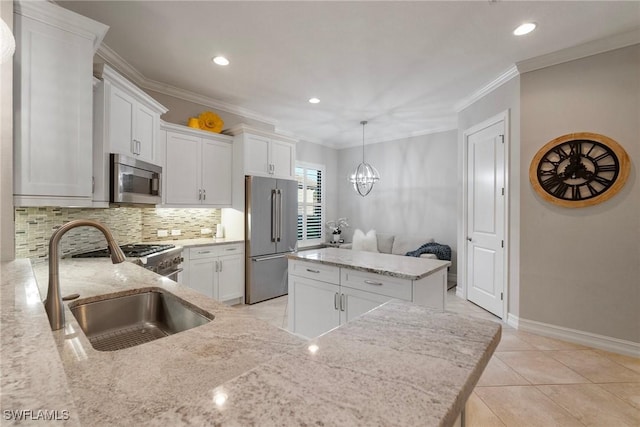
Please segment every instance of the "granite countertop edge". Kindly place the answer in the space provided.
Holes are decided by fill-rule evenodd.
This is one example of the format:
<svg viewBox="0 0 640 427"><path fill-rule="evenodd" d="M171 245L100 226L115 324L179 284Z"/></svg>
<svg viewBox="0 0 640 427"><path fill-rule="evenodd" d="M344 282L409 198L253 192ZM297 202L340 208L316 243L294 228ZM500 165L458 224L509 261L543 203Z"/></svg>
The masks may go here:
<svg viewBox="0 0 640 427"><path fill-rule="evenodd" d="M414 280L419 280L443 269L447 268L451 265L451 261L446 261L409 257L405 257L400 255L354 251L350 249L330 248L318 248L300 251L287 254L288 259L296 260L350 269L403 279ZM382 264L390 260L422 265L419 267L420 273L409 273L405 271L401 271L403 267L395 268L366 265L372 261L377 264Z"/></svg>

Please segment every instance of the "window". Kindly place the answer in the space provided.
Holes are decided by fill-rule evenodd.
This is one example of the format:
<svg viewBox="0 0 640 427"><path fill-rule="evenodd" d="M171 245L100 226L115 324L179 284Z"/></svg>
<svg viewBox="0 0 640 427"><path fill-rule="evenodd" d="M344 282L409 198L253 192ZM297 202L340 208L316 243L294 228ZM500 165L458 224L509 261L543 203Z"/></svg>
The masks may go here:
<svg viewBox="0 0 640 427"><path fill-rule="evenodd" d="M324 180L325 170L324 166L299 162L295 169L296 178L298 182L298 213L297 236L300 246L306 246L321 243L323 239L324 211Z"/></svg>

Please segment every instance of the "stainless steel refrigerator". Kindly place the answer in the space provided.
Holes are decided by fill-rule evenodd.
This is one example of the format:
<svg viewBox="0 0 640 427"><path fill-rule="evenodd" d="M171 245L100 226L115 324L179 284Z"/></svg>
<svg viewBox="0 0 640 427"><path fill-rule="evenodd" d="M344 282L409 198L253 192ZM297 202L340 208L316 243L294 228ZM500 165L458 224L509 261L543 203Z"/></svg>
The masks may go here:
<svg viewBox="0 0 640 427"><path fill-rule="evenodd" d="M251 304L288 294L287 271L288 260L285 255L295 250L297 242L297 181L269 178L246 176L245 181L245 234L246 238L245 289L245 300L247 304Z"/></svg>

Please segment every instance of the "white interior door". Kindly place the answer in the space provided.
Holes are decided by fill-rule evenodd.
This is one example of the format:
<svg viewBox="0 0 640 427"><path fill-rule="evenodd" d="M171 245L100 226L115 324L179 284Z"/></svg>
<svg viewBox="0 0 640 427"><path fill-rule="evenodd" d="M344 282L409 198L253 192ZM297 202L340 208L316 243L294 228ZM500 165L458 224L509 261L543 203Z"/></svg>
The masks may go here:
<svg viewBox="0 0 640 427"><path fill-rule="evenodd" d="M505 152L504 143L505 125L503 120L467 135L467 204L468 208L467 225L467 299L502 318L504 313L503 295L504 289L504 242L505 230L504 203L504 190Z"/></svg>

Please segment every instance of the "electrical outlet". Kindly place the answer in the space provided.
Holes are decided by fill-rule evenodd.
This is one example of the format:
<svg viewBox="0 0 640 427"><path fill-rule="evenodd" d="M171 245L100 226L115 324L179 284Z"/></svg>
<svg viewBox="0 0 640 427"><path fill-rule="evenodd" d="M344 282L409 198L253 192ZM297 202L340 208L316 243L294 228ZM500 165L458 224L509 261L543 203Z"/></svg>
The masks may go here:
<svg viewBox="0 0 640 427"><path fill-rule="evenodd" d="M157 230L157 236L160 237L167 237L168 235L168 230Z"/></svg>
<svg viewBox="0 0 640 427"><path fill-rule="evenodd" d="M177 229L172 229L171 231L171 235L173 236L177 236L181 235L181 230Z"/></svg>
<svg viewBox="0 0 640 427"><path fill-rule="evenodd" d="M202 228L201 231L201 235L205 235L210 234L212 233L212 229L210 228Z"/></svg>

